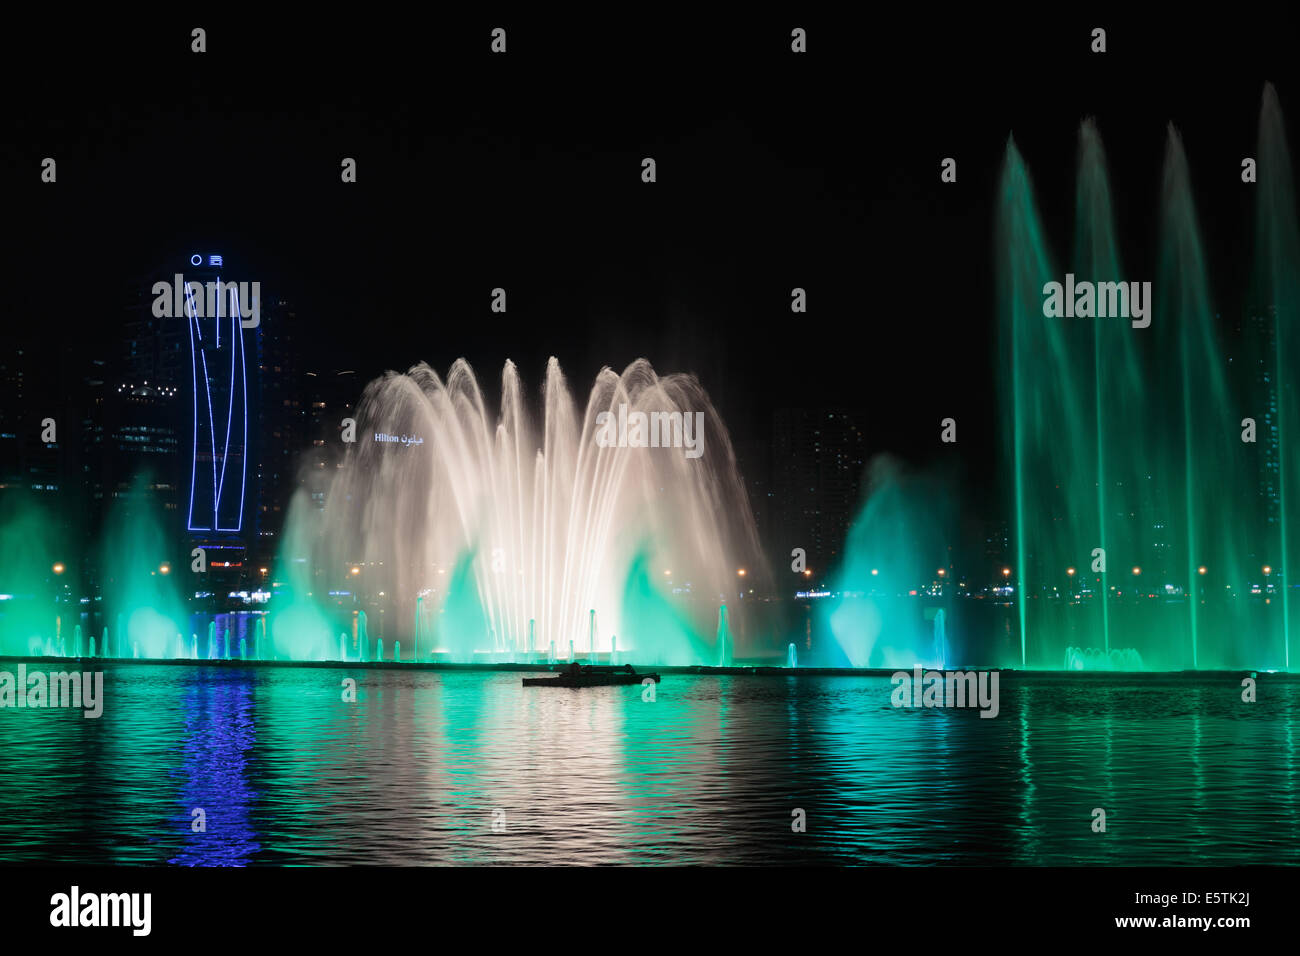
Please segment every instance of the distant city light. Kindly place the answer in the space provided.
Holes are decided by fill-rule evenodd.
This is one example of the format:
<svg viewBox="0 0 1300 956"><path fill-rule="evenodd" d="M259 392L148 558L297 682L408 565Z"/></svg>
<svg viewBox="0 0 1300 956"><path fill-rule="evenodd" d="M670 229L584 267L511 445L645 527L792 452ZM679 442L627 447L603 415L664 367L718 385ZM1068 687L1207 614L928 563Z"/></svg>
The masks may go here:
<svg viewBox="0 0 1300 956"><path fill-rule="evenodd" d="M1076 573L1076 569L1072 567L1067 568L1067 575L1073 577Z"/></svg>
<svg viewBox="0 0 1300 956"><path fill-rule="evenodd" d="M938 576L942 577L946 575L946 573L945 569L940 568L937 572Z"/></svg>
<svg viewBox="0 0 1300 956"><path fill-rule="evenodd" d="M360 574L361 570L359 566L355 566L351 568L351 574L355 576Z"/></svg>
<svg viewBox="0 0 1300 956"><path fill-rule="evenodd" d="M739 569L738 568L737 574L742 577L746 575L746 570L743 568Z"/></svg>
<svg viewBox="0 0 1300 956"><path fill-rule="evenodd" d="M1141 568L1136 566L1132 570L1133 575L1141 575Z"/></svg>
<svg viewBox="0 0 1300 956"><path fill-rule="evenodd" d="M1207 569L1205 566L1201 566L1197 569L1199 574L1204 575L1207 573Z"/></svg>
<svg viewBox="0 0 1300 956"><path fill-rule="evenodd" d="M1271 566L1265 565L1262 570L1265 575L1271 574Z"/></svg>
<svg viewBox="0 0 1300 956"><path fill-rule="evenodd" d="M165 575L169 574L170 570L170 565L165 562L159 565L159 573Z"/></svg>
<svg viewBox="0 0 1300 956"><path fill-rule="evenodd" d="M54 564L52 570L56 575L60 575L64 572L65 568L63 563L59 562Z"/></svg>
<svg viewBox="0 0 1300 956"><path fill-rule="evenodd" d="M878 573L878 569L873 568L871 571L871 575L873 576L877 576L879 572Z"/></svg>
<svg viewBox="0 0 1300 956"><path fill-rule="evenodd" d="M1011 572L1011 568L1004 568L1002 571L1004 578L1009 578Z"/></svg>

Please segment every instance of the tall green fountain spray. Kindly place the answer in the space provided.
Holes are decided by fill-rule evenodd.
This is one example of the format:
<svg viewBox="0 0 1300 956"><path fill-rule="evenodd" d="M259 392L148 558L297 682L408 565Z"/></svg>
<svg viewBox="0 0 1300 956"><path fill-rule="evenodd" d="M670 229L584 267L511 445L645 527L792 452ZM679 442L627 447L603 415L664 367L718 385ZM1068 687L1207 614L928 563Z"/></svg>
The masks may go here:
<svg viewBox="0 0 1300 956"><path fill-rule="evenodd" d="M1096 125L1086 121L1080 130L1073 258L1068 271L1056 269L1038 213L1028 172L1013 141L1007 147L997 211L997 293L1005 422L1009 425L1008 466L1014 497L1014 557L1022 665L1056 664L1067 646L1066 666L1183 668L1288 665L1293 603L1288 590L1294 550L1288 508L1300 470L1287 467L1300 399L1290 380L1300 360L1300 244L1291 167L1275 92L1266 87L1260 122L1257 249L1253 299L1239 324L1217 313L1196 210L1191 169L1177 130L1169 129L1159 201L1158 269L1148 283L1126 273L1120 256L1104 153ZM1103 283L1116 303L1150 288L1143 308L1100 311ZM1077 308L1062 313L1044 307L1053 282ZM1250 440L1247 419L1258 423L1259 439Z"/></svg>
<svg viewBox="0 0 1300 956"><path fill-rule="evenodd" d="M1070 535L1070 530L1058 530L1053 520L1044 521L1043 507L1056 508L1058 459L1052 455L1054 446L1062 446L1062 455L1086 446L1081 424L1090 420L1077 405L1081 391L1071 373L1059 324L1044 322L1041 289L1056 277L1036 207L1029 173L1013 139L1008 141L1001 179L996 223L997 297L1002 336L1000 365L1011 375L1002 414L1011 431L1010 454L1014 501L1015 575L1020 634L1022 668L1028 661L1027 582L1031 579L1028 522L1033 518L1038 532ZM1065 416L1058 413L1061 403L1073 406ZM1065 474L1067 489L1080 478ZM1051 552L1068 553L1063 548L1048 548ZM1066 508L1065 520L1073 514Z"/></svg>
<svg viewBox="0 0 1300 956"><path fill-rule="evenodd" d="M289 585L278 593L271 607L269 624L264 636L269 638L268 650L272 659L305 660L327 660L333 656L337 645L333 625L322 605L314 596L316 587L313 572L313 545L319 533L319 513L302 488L293 494L277 561L280 567L278 577Z"/></svg>
<svg viewBox="0 0 1300 956"><path fill-rule="evenodd" d="M1137 491L1150 476L1141 442L1134 442L1125 426L1125 410L1139 405L1145 385L1136 355L1135 337L1129 323L1113 320L1084 322L1084 330L1092 338L1092 375L1089 387L1093 397L1093 426L1095 433L1096 544L1105 554L1130 552L1138 543L1131 538L1121 542L1113 515L1138 513L1144 508ZM1077 281L1116 282L1126 279L1120 264L1105 154L1096 124L1087 119L1080 128L1076 204L1076 225L1074 271ZM1084 575L1096 584L1094 603L1100 607L1100 626L1105 654L1111 647L1110 588L1111 572L1108 564L1095 573L1091 569L1091 549L1085 549L1076 560ZM1095 622L1096 613L1085 617L1085 625Z"/></svg>
<svg viewBox="0 0 1300 956"><path fill-rule="evenodd" d="M709 659L706 640L697 632L691 618L662 588L662 576L654 573L648 549L635 553L625 580L621 604L621 616L614 622L618 632L624 635L623 648L633 650L639 661L647 663L672 664L690 664Z"/></svg>
<svg viewBox="0 0 1300 956"><path fill-rule="evenodd" d="M1181 436L1183 464L1181 479L1170 482L1183 502L1180 534L1172 535L1176 552L1183 555L1182 577L1194 595L1200 565L1214 569L1215 578L1233 586L1237 575L1247 573L1239 544L1249 527L1241 511L1250 494L1239 465L1243 458L1236 402L1230 393L1224 369L1225 350L1216 327L1187 160L1179 134L1170 125L1162 183L1160 256L1158 273L1157 340L1166 354L1178 357L1179 381L1166 381L1170 393L1181 396L1181 414L1170 419L1182 423ZM1192 668L1202 663L1203 636L1202 603L1189 599L1186 641ZM1229 635L1225 634L1226 620L1216 627L1212 645L1214 661L1222 661Z"/></svg>
<svg viewBox="0 0 1300 956"><path fill-rule="evenodd" d="M870 460L864 478L864 500L846 539L841 565L832 574L834 599L817 602L815 613L823 616L846 664L855 667L883 667L942 666L942 658L934 653L933 633L916 598L915 584L935 576L935 570L943 565L953 530L952 491L945 480L912 472L891 456L881 455Z"/></svg>
<svg viewBox="0 0 1300 956"><path fill-rule="evenodd" d="M106 518L100 559L103 570L104 603L108 613L116 612L118 625L113 641L118 658L138 655L148 658L167 658L175 636L188 615L177 591L175 576L171 571L174 546L165 530L165 520L160 506L156 507L147 491L150 479L143 474L134 479L129 493L115 499Z"/></svg>
<svg viewBox="0 0 1300 956"><path fill-rule="evenodd" d="M1300 392L1292 382L1300 367L1300 229L1297 220L1293 173L1279 99L1273 85L1265 84L1259 122L1257 160L1255 273L1248 319L1267 320L1271 314L1275 354L1271 363L1259 356L1272 373L1271 387L1260 398L1276 402L1277 440L1264 436L1265 474L1276 468L1276 513L1266 512L1265 521L1274 525L1281 574L1282 618L1281 636L1283 665L1289 670L1293 604L1290 593L1295 544L1291 536L1288 500L1295 500L1300 471L1287 457L1300 441Z"/></svg>
<svg viewBox="0 0 1300 956"><path fill-rule="evenodd" d="M55 551L55 524L34 496L24 492L7 492L0 504L0 590L5 596L0 602L0 655L23 655L33 653L50 633L53 600L62 588L64 575L70 573L64 565L72 566L71 556L59 556ZM56 561L60 563L64 574L54 571Z"/></svg>

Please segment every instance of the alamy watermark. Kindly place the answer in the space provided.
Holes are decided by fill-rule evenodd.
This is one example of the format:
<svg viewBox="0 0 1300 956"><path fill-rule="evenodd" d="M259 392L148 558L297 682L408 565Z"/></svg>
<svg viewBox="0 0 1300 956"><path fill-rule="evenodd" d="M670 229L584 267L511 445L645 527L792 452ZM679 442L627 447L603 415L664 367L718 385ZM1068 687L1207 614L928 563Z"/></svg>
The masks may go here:
<svg viewBox="0 0 1300 956"><path fill-rule="evenodd" d="M627 403L620 403L617 415L609 411L599 412L596 417L596 440L598 447L639 448L685 448L685 458L696 459L703 455L704 412L628 411Z"/></svg>
<svg viewBox="0 0 1300 956"><path fill-rule="evenodd" d="M1146 328L1151 324L1152 282L1075 282L1074 273L1067 273L1064 284L1053 281L1046 282L1043 288L1044 301L1043 310L1045 317L1054 318L1066 317L1097 318L1118 317L1132 319L1132 328Z"/></svg>
<svg viewBox="0 0 1300 956"><path fill-rule="evenodd" d="M890 678L895 687L891 694L891 702L894 707L943 707L980 708L980 718L995 718L999 712L999 671L925 671L917 666L911 675L904 671L897 671Z"/></svg>
<svg viewBox="0 0 1300 956"><path fill-rule="evenodd" d="M23 709L66 708L82 708L85 712L82 716L89 719L99 718L103 711L103 672L58 672L28 671L26 664L18 664L17 675L8 671L0 671L0 709L11 707Z"/></svg>
<svg viewBox="0 0 1300 956"><path fill-rule="evenodd" d="M149 936L151 931L151 893L82 893L78 885L72 885L69 893L56 893L51 898L50 925L57 928L96 927L131 927L134 936Z"/></svg>
<svg viewBox="0 0 1300 956"><path fill-rule="evenodd" d="M156 282L151 290L155 298L152 308L153 315L158 318L189 317L217 319L239 315L243 328L257 328L260 323L260 281L223 282L219 279L206 282L186 281L181 273L175 273L171 285L164 281Z"/></svg>

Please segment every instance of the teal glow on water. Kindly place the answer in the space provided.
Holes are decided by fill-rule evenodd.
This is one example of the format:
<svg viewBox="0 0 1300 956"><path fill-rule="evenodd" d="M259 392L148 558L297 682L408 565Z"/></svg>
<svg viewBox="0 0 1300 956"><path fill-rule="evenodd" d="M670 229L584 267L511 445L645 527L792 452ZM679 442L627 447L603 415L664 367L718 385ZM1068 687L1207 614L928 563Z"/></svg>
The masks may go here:
<svg viewBox="0 0 1300 956"><path fill-rule="evenodd" d="M890 682L884 677L772 677L664 675L654 702L643 702L640 687L523 690L518 673L122 665L106 670L104 715L89 721L77 711L0 710L0 861L219 865L268 864L791 864L1169 864L1300 863L1296 722L1300 683L1260 675L1260 702L1242 704L1237 676L1002 676L1000 716L982 720L974 710L901 710L890 706ZM357 678L359 701L343 703L341 680ZM1096 806L1107 811L1107 833L1090 829ZM207 833L191 832L193 809L206 811ZM807 832L790 829L795 808L807 812Z"/></svg>

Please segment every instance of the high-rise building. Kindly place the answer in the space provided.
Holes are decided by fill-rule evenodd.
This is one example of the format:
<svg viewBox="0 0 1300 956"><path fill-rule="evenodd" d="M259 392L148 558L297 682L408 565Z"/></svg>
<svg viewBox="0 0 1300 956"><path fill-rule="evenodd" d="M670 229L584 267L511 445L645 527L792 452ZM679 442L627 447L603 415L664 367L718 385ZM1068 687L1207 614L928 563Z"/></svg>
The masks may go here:
<svg viewBox="0 0 1300 956"><path fill-rule="evenodd" d="M843 409L786 409L775 412L772 445L772 491L769 521L772 532L768 545L774 558L788 562L792 548L805 548L809 566L820 572L839 565L847 537L859 507L866 455L865 414Z"/></svg>
<svg viewBox="0 0 1300 956"><path fill-rule="evenodd" d="M221 256L194 254L182 281L182 303L189 334L192 414L189 495L187 510L187 529L195 534L242 536L245 531L249 470L249 370L248 346L240 312L250 304L239 300L239 286L222 280L226 272Z"/></svg>
<svg viewBox="0 0 1300 956"><path fill-rule="evenodd" d="M20 345L0 356L0 496L8 497L11 491L17 500L45 508L48 519L59 525L59 534L72 532L71 509L65 506L76 501L76 489L69 487L71 458L67 453L70 445L75 445L73 418L69 413L71 391L66 380L65 356L38 352Z"/></svg>
<svg viewBox="0 0 1300 956"><path fill-rule="evenodd" d="M41 440L34 390L37 375L30 350L19 348L0 355L0 491L19 490L33 490L41 494L57 489L56 456Z"/></svg>
<svg viewBox="0 0 1300 956"><path fill-rule="evenodd" d="M94 380L85 383L88 405L81 421L80 465L84 492L99 514L114 501L146 493L166 520L178 519L182 506L182 446L188 444L177 412L181 396L176 386L157 386L126 382L113 383Z"/></svg>
<svg viewBox="0 0 1300 956"><path fill-rule="evenodd" d="M137 466L150 474L146 487L167 524L165 531L188 546L205 548L209 568L219 571L213 591L238 583L244 572L246 546L257 536L259 494L256 467L261 320L259 283L249 283L247 275L233 275L223 253L188 251L136 280L128 290L116 374L106 376L111 386L101 397L99 411L86 422L92 439L111 443L114 455L97 466L108 484L119 490L136 477L125 473ZM169 473L159 472L161 449L175 447ZM125 455L127 448L139 449L139 455Z"/></svg>
<svg viewBox="0 0 1300 956"><path fill-rule="evenodd" d="M256 494L251 502L253 509L250 547L257 567L270 567L274 559L292 495L297 486L296 475L302 455L309 443L303 410L305 381L300 362L300 337L296 310L284 298L263 302L261 330L256 343L255 451L252 457L252 473Z"/></svg>
<svg viewBox="0 0 1300 956"><path fill-rule="evenodd" d="M365 384L354 369L336 370L306 373L304 393L307 397L307 406L304 410L308 445L299 476L299 484L306 490L315 507L324 508L332 475L341 466L343 459L343 419L355 418L355 411Z"/></svg>
<svg viewBox="0 0 1300 956"><path fill-rule="evenodd" d="M1280 393L1277 363L1276 308L1271 305L1248 307L1234 326L1228 347L1231 378L1240 396L1245 416L1255 419L1254 468L1255 508L1254 529L1242 531L1252 566L1268 560L1278 552L1282 513L1280 409L1283 397Z"/></svg>

